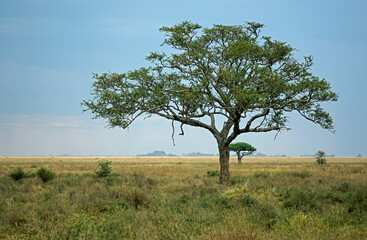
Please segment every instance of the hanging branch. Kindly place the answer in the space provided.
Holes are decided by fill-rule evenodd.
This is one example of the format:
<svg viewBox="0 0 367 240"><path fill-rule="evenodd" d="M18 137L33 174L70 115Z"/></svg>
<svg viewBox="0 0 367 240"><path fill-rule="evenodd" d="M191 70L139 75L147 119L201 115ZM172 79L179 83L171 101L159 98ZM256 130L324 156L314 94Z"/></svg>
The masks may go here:
<svg viewBox="0 0 367 240"><path fill-rule="evenodd" d="M173 144L175 147L174 133L174 120L172 120L172 136L171 136Z"/></svg>
<svg viewBox="0 0 367 240"><path fill-rule="evenodd" d="M178 134L183 136L184 134L184 132L183 127L184 123L181 123L180 128L181 132L182 133Z"/></svg>

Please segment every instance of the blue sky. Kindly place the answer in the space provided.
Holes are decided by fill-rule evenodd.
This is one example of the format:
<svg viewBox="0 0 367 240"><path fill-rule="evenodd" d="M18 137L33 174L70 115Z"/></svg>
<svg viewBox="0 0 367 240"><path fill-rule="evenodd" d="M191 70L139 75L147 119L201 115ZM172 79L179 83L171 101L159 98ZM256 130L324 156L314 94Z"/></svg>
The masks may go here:
<svg viewBox="0 0 367 240"><path fill-rule="evenodd" d="M340 97L339 101L322 105L332 114L335 122L336 135L326 131L294 114L289 115L291 131L282 132L274 142L274 133L242 135L235 140L249 142L260 151L269 155L282 154L293 156L312 154L321 149L330 154L345 156L367 155L366 137L367 133L366 81L367 71L367 2L363 0L298 1L290 0L237 0L217 1L197 0L177 1L159 0L155 1L141 0L132 1L62 0L0 0L0 155L14 156L71 154L76 155L133 155L159 150L179 154L194 152L217 153L215 140L204 130L187 127L184 137L176 135L176 147L172 143L170 122L160 118L140 119L127 130L105 128L103 120L90 120L90 113L83 113L79 102L89 98L92 73L111 72L122 72L148 65L144 58L152 51L159 51L164 35L157 30L162 26L170 26L186 19L209 27L213 24L233 25L253 21L265 24L264 34L281 41L285 41L297 49L296 57L314 55L313 73L329 81Z"/></svg>

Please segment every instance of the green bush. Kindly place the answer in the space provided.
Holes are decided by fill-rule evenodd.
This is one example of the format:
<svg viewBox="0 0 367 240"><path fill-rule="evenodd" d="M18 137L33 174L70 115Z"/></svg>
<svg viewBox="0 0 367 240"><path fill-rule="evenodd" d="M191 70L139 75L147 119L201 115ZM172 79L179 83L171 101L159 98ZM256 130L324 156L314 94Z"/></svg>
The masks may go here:
<svg viewBox="0 0 367 240"><path fill-rule="evenodd" d="M53 179L54 179L55 175L56 174L51 171L47 169L42 167L43 168L41 168L37 171L37 175L43 182L47 182Z"/></svg>
<svg viewBox="0 0 367 240"><path fill-rule="evenodd" d="M357 216L356 220L362 222L367 219L367 187L366 183L361 185L353 187L355 188L347 192L347 196L345 200L347 205L347 211L349 214L353 214Z"/></svg>
<svg viewBox="0 0 367 240"><path fill-rule="evenodd" d="M131 205L136 209L137 209L141 206L145 207L148 205L148 201L147 194L139 189L135 189L135 190L131 192L128 196L128 200L129 200Z"/></svg>
<svg viewBox="0 0 367 240"><path fill-rule="evenodd" d="M11 178L16 181L21 180L21 179L26 177L26 174L22 168L17 168L17 170L13 171L10 175Z"/></svg>
<svg viewBox="0 0 367 240"><path fill-rule="evenodd" d="M96 175L99 177L107 177L111 175L112 169L111 171L111 166L110 166L112 162L113 161L101 160L99 161L98 162L99 169L100 170L96 171Z"/></svg>
<svg viewBox="0 0 367 240"><path fill-rule="evenodd" d="M220 174L219 170L217 170L209 171L211 170L207 171L207 176L210 177L215 177L220 175Z"/></svg>
<svg viewBox="0 0 367 240"><path fill-rule="evenodd" d="M290 188L286 190L281 195L281 199L283 203L283 207L286 208L291 208L299 210L306 212L310 210L314 210L318 209L318 204L317 199L318 195L313 188L302 188L296 187L298 188Z"/></svg>
<svg viewBox="0 0 367 240"><path fill-rule="evenodd" d="M344 181L336 188L336 190L341 192L344 193L348 192L349 191L351 187L349 183Z"/></svg>
<svg viewBox="0 0 367 240"><path fill-rule="evenodd" d="M248 182L248 177L244 176L232 176L230 179L230 184L233 185L239 184L243 184L247 182Z"/></svg>
<svg viewBox="0 0 367 240"><path fill-rule="evenodd" d="M273 228L274 225L278 222L282 220L282 218L280 214L273 205L266 203L257 203L255 202L250 209L251 213L249 217L249 219L251 222L269 229Z"/></svg>
<svg viewBox="0 0 367 240"><path fill-rule="evenodd" d="M238 199L238 203L243 207L252 207L256 202L255 198L253 197L249 194L245 194L241 195Z"/></svg>

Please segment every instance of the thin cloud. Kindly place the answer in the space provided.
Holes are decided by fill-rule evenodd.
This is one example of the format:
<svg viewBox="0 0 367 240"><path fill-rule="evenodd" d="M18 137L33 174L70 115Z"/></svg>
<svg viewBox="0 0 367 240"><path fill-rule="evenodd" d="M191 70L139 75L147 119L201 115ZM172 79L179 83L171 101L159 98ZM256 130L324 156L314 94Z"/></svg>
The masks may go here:
<svg viewBox="0 0 367 240"><path fill-rule="evenodd" d="M37 115L2 115L0 118L0 128L18 127L41 128L98 128L105 123L102 121L92 121L89 117L73 116L59 116Z"/></svg>

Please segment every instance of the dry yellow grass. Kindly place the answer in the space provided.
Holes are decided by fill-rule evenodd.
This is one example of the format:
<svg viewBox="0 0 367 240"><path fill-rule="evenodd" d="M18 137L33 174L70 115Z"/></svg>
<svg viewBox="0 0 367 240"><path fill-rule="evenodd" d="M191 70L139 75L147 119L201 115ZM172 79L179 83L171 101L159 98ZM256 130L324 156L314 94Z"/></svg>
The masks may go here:
<svg viewBox="0 0 367 240"><path fill-rule="evenodd" d="M0 176L8 175L14 168L21 167L28 171L41 167L45 167L54 171L58 174L71 173L76 173L81 174L95 172L98 161L103 159L112 161L113 171L122 174L140 173L148 176L169 177L173 177L180 178L204 174L209 170L214 170L219 168L219 164L218 157L0 157ZM315 162L315 158L311 157L249 157L244 159L242 164L238 166L236 157L230 158L230 170L232 175L242 175L260 171L269 172L275 172L291 170L296 170L319 171L319 167ZM367 173L367 158L339 157L327 158L328 168L329 174L349 173L350 177L355 178L361 177ZM348 163L348 171L340 171Z"/></svg>

